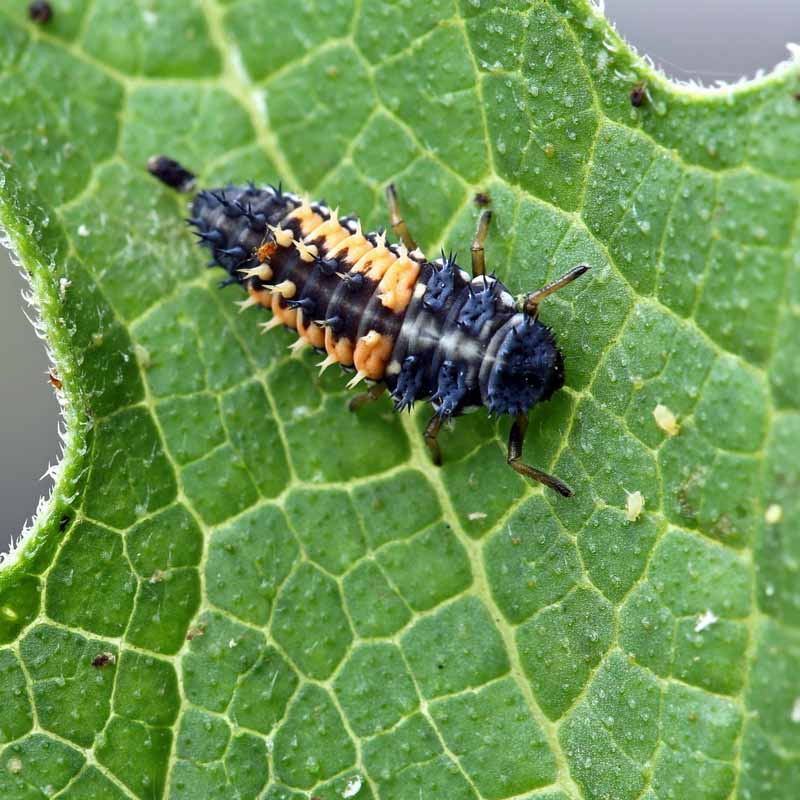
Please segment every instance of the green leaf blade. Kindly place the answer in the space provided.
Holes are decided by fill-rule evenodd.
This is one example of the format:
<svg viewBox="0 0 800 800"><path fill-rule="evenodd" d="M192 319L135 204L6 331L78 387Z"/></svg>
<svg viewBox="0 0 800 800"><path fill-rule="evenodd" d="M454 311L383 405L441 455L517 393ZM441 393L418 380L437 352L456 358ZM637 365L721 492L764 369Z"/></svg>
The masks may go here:
<svg viewBox="0 0 800 800"><path fill-rule="evenodd" d="M0 790L3 797L119 797L414 798L666 798L692 790L698 798L790 797L798 778L800 496L797 333L800 302L796 65L734 90L705 94L671 85L636 58L584 0L414 5L330 3L321 9L249 0L115 4L61 2L50 27L34 27L13 3L0 3L5 30L0 49L0 218L28 271L63 387L68 437L54 495L16 559L0 571ZM166 151L200 172L201 183L280 180L384 226L383 186L396 181L412 232L432 255L442 246L466 252L476 219L475 192L488 192L495 216L486 259L514 293L529 290L580 262L593 271L542 307L565 353L567 388L532 414L526 458L570 481L577 496L565 500L524 482L503 463L506 428L475 414L441 436L446 465L434 470L419 436L425 415L393 416L385 401L354 416L338 376L316 377L311 357L288 357L284 331L259 338L254 317L235 313L236 287L218 291L180 222L185 203L146 175L146 159ZM677 418L678 433L658 427L655 406L666 405ZM646 499L638 519L627 511L629 491ZM632 107L629 91L647 82L647 103Z"/></svg>

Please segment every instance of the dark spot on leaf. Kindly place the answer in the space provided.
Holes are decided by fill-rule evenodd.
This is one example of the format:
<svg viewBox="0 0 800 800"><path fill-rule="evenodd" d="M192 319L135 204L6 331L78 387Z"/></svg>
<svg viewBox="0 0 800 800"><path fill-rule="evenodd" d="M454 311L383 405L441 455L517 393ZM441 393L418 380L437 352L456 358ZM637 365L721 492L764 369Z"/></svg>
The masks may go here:
<svg viewBox="0 0 800 800"><path fill-rule="evenodd" d="M28 11L30 19L35 22L41 24L46 24L51 20L53 13L52 5L44 0L36 0L29 4Z"/></svg>
<svg viewBox="0 0 800 800"><path fill-rule="evenodd" d="M204 635L206 626L206 623L202 623L196 627L189 629L186 635L186 640L191 641L196 637Z"/></svg>
<svg viewBox="0 0 800 800"><path fill-rule="evenodd" d="M641 107L647 101L647 93L646 95L647 86L646 82L642 81L634 85L630 93L630 100L632 105L637 108Z"/></svg>
<svg viewBox="0 0 800 800"><path fill-rule="evenodd" d="M107 666L108 665L112 665L116 662L116 658L114 654L110 652L104 652L92 658L91 665L94 667L99 669Z"/></svg>

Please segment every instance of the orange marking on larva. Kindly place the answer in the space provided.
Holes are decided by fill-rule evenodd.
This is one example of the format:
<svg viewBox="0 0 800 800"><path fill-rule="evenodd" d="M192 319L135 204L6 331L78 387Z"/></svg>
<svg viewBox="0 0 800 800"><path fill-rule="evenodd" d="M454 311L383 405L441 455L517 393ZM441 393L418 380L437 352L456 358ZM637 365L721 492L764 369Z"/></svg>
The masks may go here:
<svg viewBox="0 0 800 800"><path fill-rule="evenodd" d="M306 338L307 338L314 348L323 349L325 342L325 329L317 324L312 322L309 326Z"/></svg>
<svg viewBox="0 0 800 800"><path fill-rule="evenodd" d="M325 330L321 327L312 321L306 324L304 314L300 311L297 318L297 326L299 335L316 348L320 349L324 347L325 339Z"/></svg>
<svg viewBox="0 0 800 800"><path fill-rule="evenodd" d="M326 328L325 333L325 348L327 353L334 358L339 363L345 366L352 366L353 362L353 346L351 340L346 337L335 338L331 328Z"/></svg>
<svg viewBox="0 0 800 800"><path fill-rule="evenodd" d="M250 297L258 304L267 308L271 308L274 301L274 299L269 289L255 289L252 285L248 285L247 290Z"/></svg>
<svg viewBox="0 0 800 800"><path fill-rule="evenodd" d="M256 254L257 260L262 264L270 259L276 251L278 246L276 242L270 241L263 244L257 249Z"/></svg>
<svg viewBox="0 0 800 800"><path fill-rule="evenodd" d="M403 313L409 304L420 270L420 264L405 255L396 261L386 273L380 283L378 289L378 295L383 306L390 309L396 313Z"/></svg>
<svg viewBox="0 0 800 800"><path fill-rule="evenodd" d="M296 328L297 320L297 310L281 306L282 296L279 294L273 294L271 298L271 308L275 317L280 319L281 323L291 328Z"/></svg>
<svg viewBox="0 0 800 800"><path fill-rule="evenodd" d="M337 217L332 215L331 218L324 222L316 228L305 235L306 241L311 242L322 240L322 247L328 252L335 248L339 243L352 235L350 231L341 224Z"/></svg>
<svg viewBox="0 0 800 800"><path fill-rule="evenodd" d="M367 253L373 249L372 243L360 233L356 233L347 237L326 254L328 258L336 258L342 253L346 251L346 263L355 264Z"/></svg>
<svg viewBox="0 0 800 800"><path fill-rule="evenodd" d="M371 265L376 259L382 255L382 250L386 252L386 248L372 248L354 263L349 272L367 273Z"/></svg>
<svg viewBox="0 0 800 800"><path fill-rule="evenodd" d="M374 330L370 330L367 335L360 338L357 343L354 355L354 364L358 372L363 372L368 379L377 380L382 378L391 355L394 343L391 338Z"/></svg>
<svg viewBox="0 0 800 800"><path fill-rule="evenodd" d="M318 214L312 210L311 206L304 203L287 216L286 221L297 220L300 225L302 235L305 237L312 231L320 226L325 220Z"/></svg>
<svg viewBox="0 0 800 800"><path fill-rule="evenodd" d="M387 248L383 246L378 246L368 252L351 268L350 272L363 272L367 278L376 281L380 281L383 276L395 261L397 257Z"/></svg>

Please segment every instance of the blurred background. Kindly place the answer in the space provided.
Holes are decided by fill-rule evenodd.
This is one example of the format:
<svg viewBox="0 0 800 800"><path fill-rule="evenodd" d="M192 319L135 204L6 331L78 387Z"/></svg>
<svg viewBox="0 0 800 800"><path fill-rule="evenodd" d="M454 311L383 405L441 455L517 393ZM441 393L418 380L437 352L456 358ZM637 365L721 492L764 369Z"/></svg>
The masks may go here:
<svg viewBox="0 0 800 800"><path fill-rule="evenodd" d="M743 75L751 77L760 69L768 70L787 57L786 42L800 42L800 2L793 0L605 0L606 13L621 34L642 53L647 53L669 76L681 80L694 79L710 86L718 80L731 82ZM0 247L0 438L0 553L5 552L34 512L39 498L50 491L50 479L39 480L50 464L58 461L60 450L58 435L58 405L47 379L48 365L44 349L24 315L20 293L26 284Z"/></svg>

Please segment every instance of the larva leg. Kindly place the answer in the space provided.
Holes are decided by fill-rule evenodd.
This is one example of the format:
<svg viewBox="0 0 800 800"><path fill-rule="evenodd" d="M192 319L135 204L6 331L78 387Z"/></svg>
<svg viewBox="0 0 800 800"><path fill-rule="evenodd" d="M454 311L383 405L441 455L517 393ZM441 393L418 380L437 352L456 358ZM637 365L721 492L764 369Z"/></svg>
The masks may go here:
<svg viewBox="0 0 800 800"><path fill-rule="evenodd" d="M484 210L480 215L474 239L471 246L472 268L473 277L484 275L485 270L484 243L487 237L490 223L492 218L492 212L488 210Z"/></svg>
<svg viewBox="0 0 800 800"><path fill-rule="evenodd" d="M349 410L354 412L380 398L386 389L386 385L382 382L378 382L371 386L367 391L355 396L349 401L348 406Z"/></svg>
<svg viewBox="0 0 800 800"><path fill-rule="evenodd" d="M521 461L524 441L528 425L528 419L526 413L517 416L512 426L509 437L507 463L517 472L525 477L532 479L552 489L565 497L571 497L574 493L569 487L557 478L526 464Z"/></svg>
<svg viewBox="0 0 800 800"><path fill-rule="evenodd" d="M407 226L400 213L395 185L390 183L386 190L387 199L390 215L391 224L396 236L400 238L406 248L410 251L414 251L417 247L416 243L410 233Z"/></svg>
<svg viewBox="0 0 800 800"><path fill-rule="evenodd" d="M523 297L521 301L521 311L535 318L538 316L538 307L542 300L570 283L582 275L589 270L589 265L581 265L572 269L556 280L536 291L528 294Z"/></svg>
<svg viewBox="0 0 800 800"><path fill-rule="evenodd" d="M438 437L443 421L442 417L438 414L434 414L427 425L423 434L425 443L429 450L434 464L440 467L442 462L441 451L438 442Z"/></svg>

